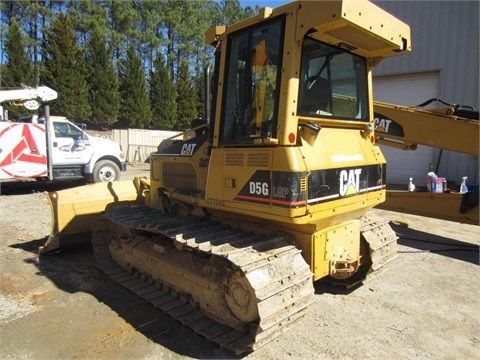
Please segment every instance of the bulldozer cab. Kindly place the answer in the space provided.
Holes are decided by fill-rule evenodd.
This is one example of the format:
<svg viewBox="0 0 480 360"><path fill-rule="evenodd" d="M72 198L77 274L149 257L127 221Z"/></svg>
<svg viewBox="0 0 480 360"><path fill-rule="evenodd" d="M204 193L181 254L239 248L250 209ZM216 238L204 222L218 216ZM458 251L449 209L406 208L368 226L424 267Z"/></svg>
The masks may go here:
<svg viewBox="0 0 480 360"><path fill-rule="evenodd" d="M191 190L202 191L211 203L257 214L260 204L282 216L282 221L312 213L319 213L328 206L335 207L334 200L355 196L359 199L370 192L383 191L386 162L382 156L371 156L374 145L371 84L371 70L380 60L409 50L409 29L369 2L293 2L292 3L276 9L263 8L257 16L232 25L212 28L206 34L206 41L215 47L216 61L212 91L210 139L204 162L208 165L204 181ZM380 16L392 21L391 25L378 28L374 25ZM369 7L369 12L363 12L365 6Z"/></svg>
<svg viewBox="0 0 480 360"><path fill-rule="evenodd" d="M397 35L399 43L391 43L391 34L372 34L365 23L365 29L351 26L350 21L362 25L362 21L371 19L352 19L349 12L354 13L356 4L331 2L327 6L334 6L332 18L337 16L338 6L344 6L344 17L333 21L324 14L313 17L308 12L318 13L318 3L294 3L278 9L266 9L256 17L230 27L217 27L207 33L207 41L216 46L215 84L212 90L214 115L211 123L217 123L214 131L213 146L284 145L297 145L299 127L306 123L315 123L319 126L361 128L371 121L370 105L371 97L369 82L371 68L383 58L408 51L408 29L400 29L406 34ZM375 39L376 35L384 36L384 43Z"/></svg>
<svg viewBox="0 0 480 360"><path fill-rule="evenodd" d="M225 144L246 143L251 143L254 138L268 137L275 138L277 125L278 97L277 85L282 65L282 54L284 19L277 19L272 22L253 27L244 31L231 35L227 52L226 82L224 96L224 109L220 137L220 141Z"/></svg>

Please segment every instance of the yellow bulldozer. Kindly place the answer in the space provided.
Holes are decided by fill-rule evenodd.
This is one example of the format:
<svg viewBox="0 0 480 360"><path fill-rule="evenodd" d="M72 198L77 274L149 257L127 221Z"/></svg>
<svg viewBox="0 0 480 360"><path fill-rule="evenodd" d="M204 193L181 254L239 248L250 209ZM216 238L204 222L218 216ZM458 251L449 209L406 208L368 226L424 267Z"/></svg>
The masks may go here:
<svg viewBox="0 0 480 360"><path fill-rule="evenodd" d="M384 268L396 255L396 236L386 221L369 215L368 211L386 199L385 159L375 141L372 92L372 68L384 58L410 52L410 28L369 1L297 1L275 9L263 8L257 16L232 25L215 27L206 32L206 41L214 47L215 62L207 92L206 115L177 137L164 141L151 156L149 178L137 178L133 181L96 184L49 194L54 222L51 237L39 251L46 252L71 244L74 238L91 235L96 260L100 268L121 284L206 338L237 354L249 353L281 334L300 319L314 300L314 281L324 280L349 286L363 282L367 277Z"/></svg>

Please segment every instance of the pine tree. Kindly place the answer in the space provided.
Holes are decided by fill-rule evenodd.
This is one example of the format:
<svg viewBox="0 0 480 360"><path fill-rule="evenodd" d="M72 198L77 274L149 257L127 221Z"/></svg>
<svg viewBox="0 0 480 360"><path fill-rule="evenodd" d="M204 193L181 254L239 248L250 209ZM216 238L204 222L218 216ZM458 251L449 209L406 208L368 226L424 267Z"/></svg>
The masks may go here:
<svg viewBox="0 0 480 360"><path fill-rule="evenodd" d="M6 64L2 69L2 86L11 87L20 87L21 84L25 84L31 86L37 86L31 64L25 52L25 39L21 32L19 23L15 21L10 27L5 44L5 54L7 58Z"/></svg>
<svg viewBox="0 0 480 360"><path fill-rule="evenodd" d="M19 22L13 22L10 27L7 36L5 46L6 64L2 66L2 72L1 86L6 87L19 88L22 84L34 87L37 85L32 67L25 53L24 38L20 30ZM28 110L20 106L11 106L7 104L3 104L4 108L9 111L9 118L12 119L26 113Z"/></svg>
<svg viewBox="0 0 480 360"><path fill-rule="evenodd" d="M115 123L118 119L120 103L119 96L119 88L117 76L111 60L111 53L107 48L105 37L101 34L99 30L95 30L89 42L87 61L89 72L88 80L89 84L89 98L92 111L92 121L98 125L103 126L109 126Z"/></svg>
<svg viewBox="0 0 480 360"><path fill-rule="evenodd" d="M121 125L139 128L144 128L151 122L152 116L149 100L146 87L146 83L144 71L141 65L141 60L136 54L132 44L127 50L126 59L121 61L120 78L120 117Z"/></svg>
<svg viewBox="0 0 480 360"><path fill-rule="evenodd" d="M116 0L38 1L20 0L0 3L0 29L8 29L15 20L20 23L19 29L24 35L24 52L35 73L34 80L22 81L32 86L43 84L58 90L59 98L51 103L52 113L67 116L73 119L85 119L93 114L93 121L107 126L113 123L116 111L115 87L110 70L101 71L102 66L107 70L107 65L101 58L103 49L91 51L94 34L97 30L112 52L110 60L117 74L117 83L120 84L118 75L127 75L126 65L132 63L127 55L128 45L134 44L135 54L139 59L139 72L127 89L123 86L122 109L131 108L129 115L121 115L125 125L132 121L143 126L154 126L184 128L193 119L203 113L203 97L202 66L212 60L213 49L204 43L204 32L213 25L230 24L253 14L253 9L249 7L242 9L239 0L205 0L185 1L159 0L154 2L141 0ZM167 65L171 80L175 85L177 113L175 114L175 104L155 106L155 119L152 123L151 110L153 104L147 104L146 98L158 105L171 101L175 91L162 86L160 91L155 87L168 84L152 79L156 75L164 79L165 74L157 74L156 58L161 54ZM3 80L0 85L4 86L10 83L5 54L1 62ZM138 99L130 101L131 96L138 97L143 90L137 93L130 90L144 87L147 95L141 95L142 103L138 103ZM176 117L175 126L171 119ZM38 81L38 71L42 72ZM92 60L97 54L99 59ZM108 83L100 85L104 80Z"/></svg>
<svg viewBox="0 0 480 360"><path fill-rule="evenodd" d="M177 93L178 119L174 129L177 130L183 130L191 125L191 121L201 116L197 111L197 95L195 92L195 88L192 83L188 67L188 62L184 59L180 65L177 84Z"/></svg>
<svg viewBox="0 0 480 360"><path fill-rule="evenodd" d="M73 120L82 120L88 118L91 114L91 109L88 100L88 88L85 77L85 63L82 50L77 46L74 28L72 21L70 17L60 13L56 19L52 21L52 27L47 30L45 42L44 55L44 71L43 75L44 83L58 92L58 99L51 104L52 114L59 115L63 115Z"/></svg>
<svg viewBox="0 0 480 360"><path fill-rule="evenodd" d="M199 116L200 117L204 118L205 114L205 101L209 101L206 99L205 90L205 73L201 71L200 75L195 77L194 80L194 86L195 100L196 112Z"/></svg>
<svg viewBox="0 0 480 360"><path fill-rule="evenodd" d="M109 41L111 42L114 54L115 64L116 66L120 67L120 63L125 57L125 51L129 42L132 41L137 41L138 32L135 29L135 25L138 20L139 15L135 10L134 3L136 2L132 0L107 0L102 2L107 12L109 37Z"/></svg>
<svg viewBox="0 0 480 360"><path fill-rule="evenodd" d="M161 6L158 1L141 1L135 3L135 9L139 16L137 27L139 31L139 41L141 45L141 51L140 55L143 59L146 73L151 74L154 70L156 57L162 52L160 49L164 44L163 33L162 35L161 24L163 15Z"/></svg>
<svg viewBox="0 0 480 360"><path fill-rule="evenodd" d="M169 71L164 62L162 55L158 55L155 60L154 64L155 70L151 75L150 100L153 115L153 126L164 130L172 130L177 120L176 90L170 75Z"/></svg>

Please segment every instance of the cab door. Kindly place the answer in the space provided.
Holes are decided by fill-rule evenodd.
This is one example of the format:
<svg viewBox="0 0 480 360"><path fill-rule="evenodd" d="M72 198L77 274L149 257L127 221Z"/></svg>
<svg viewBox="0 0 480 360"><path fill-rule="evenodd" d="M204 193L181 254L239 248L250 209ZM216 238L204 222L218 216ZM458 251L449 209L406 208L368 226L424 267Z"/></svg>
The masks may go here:
<svg viewBox="0 0 480 360"><path fill-rule="evenodd" d="M93 152L91 144L88 135L70 122L53 120L52 125L53 123L52 146L52 159L53 165L80 165L87 164L91 159Z"/></svg>

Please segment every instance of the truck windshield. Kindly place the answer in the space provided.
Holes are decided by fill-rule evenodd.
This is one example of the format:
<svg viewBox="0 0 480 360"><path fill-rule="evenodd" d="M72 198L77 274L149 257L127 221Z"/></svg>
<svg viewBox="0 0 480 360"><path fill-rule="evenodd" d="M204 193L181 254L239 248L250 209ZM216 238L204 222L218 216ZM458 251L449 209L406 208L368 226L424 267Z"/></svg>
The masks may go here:
<svg viewBox="0 0 480 360"><path fill-rule="evenodd" d="M223 99L224 108L221 138L222 143L248 143L257 138L276 137L276 116L282 56L284 18L280 17L273 21L232 34L229 38L225 87Z"/></svg>
<svg viewBox="0 0 480 360"><path fill-rule="evenodd" d="M303 42L298 105L298 114L311 117L344 119L349 120L368 121L367 82L366 63L364 58L307 37Z"/></svg>

